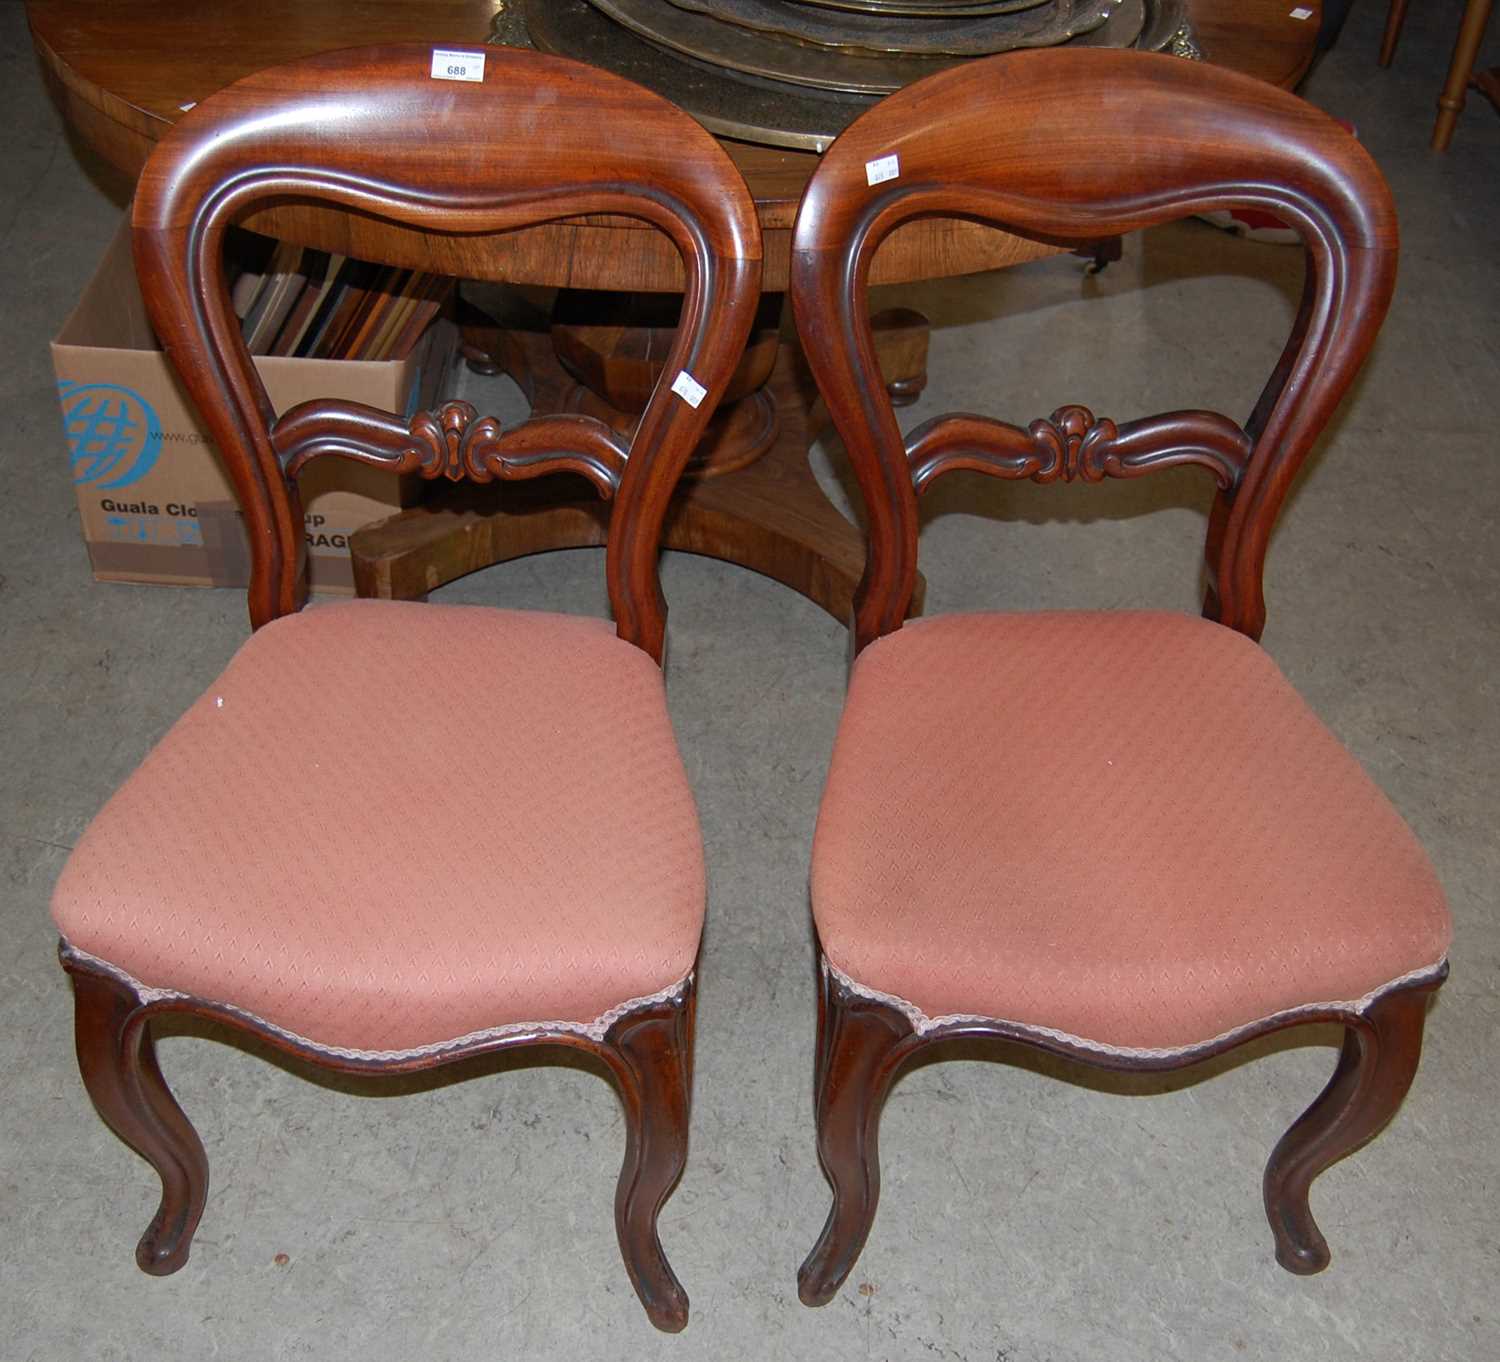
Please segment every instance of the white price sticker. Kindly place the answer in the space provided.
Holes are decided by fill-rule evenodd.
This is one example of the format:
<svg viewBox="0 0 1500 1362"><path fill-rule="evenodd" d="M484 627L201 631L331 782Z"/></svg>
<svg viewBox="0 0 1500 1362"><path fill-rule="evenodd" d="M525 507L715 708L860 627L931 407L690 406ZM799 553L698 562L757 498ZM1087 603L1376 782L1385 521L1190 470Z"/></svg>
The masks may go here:
<svg viewBox="0 0 1500 1362"><path fill-rule="evenodd" d="M695 409L699 407L707 394L707 389L697 382L687 371L683 369L677 376L670 389Z"/></svg>
<svg viewBox="0 0 1500 1362"><path fill-rule="evenodd" d="M898 154L892 154L866 163L867 181L869 186L874 186L899 177L900 171Z"/></svg>
<svg viewBox="0 0 1500 1362"><path fill-rule="evenodd" d="M485 54L481 52L441 49L432 49L431 78L473 82L480 82L484 79Z"/></svg>
<svg viewBox="0 0 1500 1362"><path fill-rule="evenodd" d="M1311 8L1299 7L1294 9L1290 13L1290 17L1299 21L1304 21L1312 17L1314 12Z"/></svg>

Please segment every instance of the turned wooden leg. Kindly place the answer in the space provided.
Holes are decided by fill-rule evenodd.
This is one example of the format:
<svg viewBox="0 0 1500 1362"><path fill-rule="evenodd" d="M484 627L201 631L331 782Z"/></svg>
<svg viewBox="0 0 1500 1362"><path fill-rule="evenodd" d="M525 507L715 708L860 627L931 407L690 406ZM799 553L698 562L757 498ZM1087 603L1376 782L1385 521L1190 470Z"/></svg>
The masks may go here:
<svg viewBox="0 0 1500 1362"><path fill-rule="evenodd" d="M1472 76L1472 86L1485 95L1499 112L1500 110L1500 67L1493 67Z"/></svg>
<svg viewBox="0 0 1500 1362"><path fill-rule="evenodd" d="M1406 15L1409 0L1390 0L1386 23L1379 53L1378 62L1381 67L1389 67L1393 60Z"/></svg>
<svg viewBox="0 0 1500 1362"><path fill-rule="evenodd" d="M1376 1135L1393 1116L1409 1088L1419 1064L1428 996L1440 981L1389 994L1369 1010L1361 1024L1348 1026L1336 1070L1323 1092L1282 1137L1268 1163L1263 1184L1266 1212L1275 1241L1277 1261L1287 1270L1303 1275L1321 1272L1331 1260L1327 1244L1310 1211L1308 1195L1312 1181L1328 1167Z"/></svg>
<svg viewBox="0 0 1500 1362"><path fill-rule="evenodd" d="M662 1249L657 1230L659 1212L681 1176L686 1160L689 1122L695 994L691 981L681 1001L624 1018L612 1028L604 1043L613 1052L616 1075L625 1109L627 1147L617 1187L615 1214L619 1245L629 1277L653 1325L667 1332L679 1332L687 1324L689 1301Z"/></svg>
<svg viewBox="0 0 1500 1362"><path fill-rule="evenodd" d="M1464 107L1466 90L1471 78L1478 52L1491 12L1492 0L1467 0L1444 89L1438 100L1439 111L1431 141L1433 150L1446 150L1451 142L1458 116Z"/></svg>
<svg viewBox="0 0 1500 1362"><path fill-rule="evenodd" d="M142 1270L153 1275L168 1275L184 1266L206 1199L208 1176L206 1155L194 1129L170 1093L157 1064L148 1024L139 1014L141 1005L130 987L104 975L71 970L75 992L75 1039L82 1080L101 1118L118 1137L153 1166L162 1181L162 1196L158 1210L139 1242L135 1259Z"/></svg>
<svg viewBox="0 0 1500 1362"><path fill-rule="evenodd" d="M887 1005L847 991L825 970L821 974L815 1098L819 1158L835 1196L821 1236L798 1271L799 1297L809 1307L830 1302L854 1266L872 1226L879 1198L878 1127L881 1110L897 1069L912 1049L913 1030L905 1015Z"/></svg>

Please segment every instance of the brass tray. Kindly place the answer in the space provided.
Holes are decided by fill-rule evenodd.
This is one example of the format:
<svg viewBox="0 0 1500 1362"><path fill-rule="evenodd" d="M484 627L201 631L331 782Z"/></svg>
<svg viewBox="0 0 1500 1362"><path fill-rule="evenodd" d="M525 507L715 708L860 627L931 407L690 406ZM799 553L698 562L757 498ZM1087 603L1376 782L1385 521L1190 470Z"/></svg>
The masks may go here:
<svg viewBox="0 0 1500 1362"><path fill-rule="evenodd" d="M884 57L892 55L978 57L1029 45L1051 46L1104 21L1105 6L1059 0L995 0L994 8L980 14L922 15L837 11L803 5L793 0L666 0L677 9L706 16L717 23L741 27L770 38L790 40L853 55ZM1087 17L1096 10L1099 16L1088 26Z"/></svg>
<svg viewBox="0 0 1500 1362"><path fill-rule="evenodd" d="M659 47L714 69L735 71L759 78L817 89L867 95L884 95L964 59L957 54L865 53L819 47L777 34L764 33L679 8L666 0L590 0L595 8ZM1104 25L1121 0L1055 0L1050 4L996 18L1009 26L1009 37L994 51L1058 45L1069 37ZM536 15L538 6L532 5L527 13Z"/></svg>
<svg viewBox="0 0 1500 1362"><path fill-rule="evenodd" d="M764 145L822 152L853 119L879 101L877 96L790 85L693 61L649 42L607 17L588 0L522 0L497 16L493 40L530 45L540 50L577 58L640 83L680 106L716 135ZM1186 0L1123 0L1105 25L1072 42L1079 45L1125 47L1198 55L1187 34ZM961 58L926 62L923 74L957 65Z"/></svg>
<svg viewBox="0 0 1500 1362"><path fill-rule="evenodd" d="M791 2L808 6L869 14L902 15L939 17L946 16L979 15L1000 12L1008 7L1003 0L911 0L791 0Z"/></svg>

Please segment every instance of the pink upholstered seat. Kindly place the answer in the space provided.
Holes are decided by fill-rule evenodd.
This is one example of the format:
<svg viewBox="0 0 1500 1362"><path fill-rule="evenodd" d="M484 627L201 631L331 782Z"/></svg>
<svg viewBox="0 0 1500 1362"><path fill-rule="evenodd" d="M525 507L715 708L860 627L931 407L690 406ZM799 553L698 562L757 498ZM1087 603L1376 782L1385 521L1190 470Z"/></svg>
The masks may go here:
<svg viewBox="0 0 1500 1362"><path fill-rule="evenodd" d="M1053 1029L1097 1045L1143 1049L1188 1047L1289 1008L1355 999L1444 959L1452 927L1429 860L1386 798L1298 696L1265 652L1238 633L1201 619L1164 613L965 614L915 622L865 648L855 666L817 830L811 883L819 938L830 962L860 986L901 998L930 1017L966 1013Z"/></svg>
<svg viewBox="0 0 1500 1362"><path fill-rule="evenodd" d="M704 866L694 805L668 719L661 670L603 620L478 608L358 601L311 609L262 627L101 812L79 843L54 894L54 918L67 941L148 985L232 1005L324 1047L383 1052L429 1046L514 1022L591 1022L619 1004L675 985L692 968L704 916Z"/></svg>

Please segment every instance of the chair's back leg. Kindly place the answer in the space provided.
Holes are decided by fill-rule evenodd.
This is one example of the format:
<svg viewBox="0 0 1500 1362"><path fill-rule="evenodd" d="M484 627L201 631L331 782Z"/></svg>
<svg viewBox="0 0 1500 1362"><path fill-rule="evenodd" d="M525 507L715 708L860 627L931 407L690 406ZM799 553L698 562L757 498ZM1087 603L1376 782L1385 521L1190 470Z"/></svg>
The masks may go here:
<svg viewBox="0 0 1500 1362"><path fill-rule="evenodd" d="M1267 1165L1263 1185L1266 1212L1275 1241L1277 1261L1289 1271L1304 1275L1322 1271L1330 1261L1329 1248L1310 1211L1308 1196L1311 1184L1326 1168L1373 1137L1392 1118L1410 1086L1419 1064L1428 998L1439 982L1427 982L1392 992L1371 1006L1360 1023L1348 1025L1337 1067L1326 1088L1280 1139Z"/></svg>
<svg viewBox="0 0 1500 1362"><path fill-rule="evenodd" d="M142 1005L130 987L106 975L70 969L75 991L75 1039L81 1076L94 1106L110 1130L151 1164L161 1179L162 1195L158 1210L137 1245L136 1260L143 1272L165 1276L180 1269L188 1260L190 1245L207 1197L208 1163L197 1133L172 1096L158 1066L147 1020L139 1015Z"/></svg>

